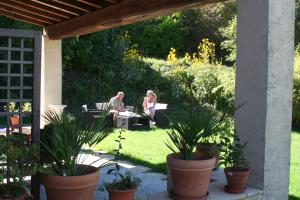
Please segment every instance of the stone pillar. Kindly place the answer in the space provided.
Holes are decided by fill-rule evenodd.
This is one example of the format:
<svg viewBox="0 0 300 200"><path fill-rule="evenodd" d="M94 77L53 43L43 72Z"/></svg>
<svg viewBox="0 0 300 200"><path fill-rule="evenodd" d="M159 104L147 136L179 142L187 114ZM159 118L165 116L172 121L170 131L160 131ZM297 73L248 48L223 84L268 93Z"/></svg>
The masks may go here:
<svg viewBox="0 0 300 200"><path fill-rule="evenodd" d="M62 104L62 40L50 40L47 35L43 35L42 44L42 56L41 79L41 114L43 115L45 111L49 110L49 105L58 105ZM44 124L43 117L41 117L41 125L43 128Z"/></svg>
<svg viewBox="0 0 300 200"><path fill-rule="evenodd" d="M238 35L236 85L236 106L244 105L236 111L235 120L236 131L240 136L242 141L248 141L248 145L246 151L246 155L251 163L251 167L252 173L248 183L251 186L263 189L265 193L265 199L280 200L288 200L290 155L290 139L291 127L293 72L294 40L294 20L295 4L294 0L238 0Z"/></svg>

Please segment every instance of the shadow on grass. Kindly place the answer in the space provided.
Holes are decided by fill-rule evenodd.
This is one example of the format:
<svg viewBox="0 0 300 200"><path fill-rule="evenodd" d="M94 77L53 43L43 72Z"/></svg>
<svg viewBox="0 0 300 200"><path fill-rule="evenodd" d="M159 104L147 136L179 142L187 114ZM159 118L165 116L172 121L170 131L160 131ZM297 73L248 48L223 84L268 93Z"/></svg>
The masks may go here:
<svg viewBox="0 0 300 200"><path fill-rule="evenodd" d="M171 128L170 126L155 126L157 125L154 126L149 128L147 127L142 127L131 129L130 130L130 131L135 132L150 132L154 131L158 129L165 130L167 130ZM115 130L119 130L122 128L115 128Z"/></svg>
<svg viewBox="0 0 300 200"><path fill-rule="evenodd" d="M299 134L300 134L300 128L298 127L294 128L296 127L293 127L292 132Z"/></svg>
<svg viewBox="0 0 300 200"><path fill-rule="evenodd" d="M297 197L293 195L289 195L289 200L300 200L300 197Z"/></svg>
<svg viewBox="0 0 300 200"><path fill-rule="evenodd" d="M143 166L150 168L149 172L156 172L160 173L167 174L167 167L165 162L163 163L154 164L141 159L136 158L129 155L125 155L123 154L120 159L125 161L129 161L135 164Z"/></svg>

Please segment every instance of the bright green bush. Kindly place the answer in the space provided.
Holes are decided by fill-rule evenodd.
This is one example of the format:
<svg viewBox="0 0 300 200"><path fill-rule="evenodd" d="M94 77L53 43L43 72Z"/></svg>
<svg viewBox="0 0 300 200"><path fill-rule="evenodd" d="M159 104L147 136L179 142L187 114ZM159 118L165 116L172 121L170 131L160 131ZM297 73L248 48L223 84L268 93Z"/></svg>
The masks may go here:
<svg viewBox="0 0 300 200"><path fill-rule="evenodd" d="M293 115L292 113L293 126L298 127L300 127L300 56L296 53L294 65L294 81L293 98Z"/></svg>

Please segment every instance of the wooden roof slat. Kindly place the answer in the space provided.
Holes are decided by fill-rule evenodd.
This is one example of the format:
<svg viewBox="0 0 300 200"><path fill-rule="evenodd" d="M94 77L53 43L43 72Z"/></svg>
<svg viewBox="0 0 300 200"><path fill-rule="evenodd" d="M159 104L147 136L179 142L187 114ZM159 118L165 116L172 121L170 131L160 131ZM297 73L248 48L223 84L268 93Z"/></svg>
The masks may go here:
<svg viewBox="0 0 300 200"><path fill-rule="evenodd" d="M53 20L48 19L40 16L38 16L29 12L18 9L13 8L5 5L1 5L0 7L0 10L6 11L12 13L14 13L21 16L25 16L24 17L32 19L36 21L39 21L45 24L53 24ZM1 1L0 3L1 4Z"/></svg>
<svg viewBox="0 0 300 200"><path fill-rule="evenodd" d="M112 5L112 4L103 0L76 0L78 1L85 4L92 6L94 6L94 7L99 9L100 8L106 7Z"/></svg>
<svg viewBox="0 0 300 200"><path fill-rule="evenodd" d="M194 7L207 5L208 4L220 2L225 0L142 0L128 0L106 7L85 15L52 25L46 28L46 31L50 39L61 39L90 33L115 27L129 24L148 19L153 17L165 15L170 14L174 12Z"/></svg>
<svg viewBox="0 0 300 200"><path fill-rule="evenodd" d="M104 0L111 3L115 3L113 4L120 2L117 0Z"/></svg>
<svg viewBox="0 0 300 200"><path fill-rule="evenodd" d="M52 0L30 0L32 1L40 4L43 5L59 10L61 10L65 12L69 13L76 16L79 16L85 13L81 10L68 6L64 4L59 3Z"/></svg>
<svg viewBox="0 0 300 200"><path fill-rule="evenodd" d="M53 1L63 4L67 6L69 6L82 11L85 12L90 12L95 11L95 8L92 6L79 2L75 0L53 0Z"/></svg>
<svg viewBox="0 0 300 200"><path fill-rule="evenodd" d="M33 8L25 4L25 5L17 1L7 0L0 0L0 4L3 5L5 5L9 7L21 10L32 13L33 14L49 19L57 22L61 21L65 18L58 16L54 15L35 8Z"/></svg>
<svg viewBox="0 0 300 200"><path fill-rule="evenodd" d="M19 20L29 23L36 25L45 27L46 25L46 24L36 20L23 16L13 13L8 12L3 10L0 10L0 14L8 17L13 18L17 20Z"/></svg>
<svg viewBox="0 0 300 200"><path fill-rule="evenodd" d="M43 11L49 13L53 15L58 15L56 16L62 17L66 19L69 19L75 15L70 14L70 13L55 9L51 7L46 6L32 1L30 0L12 0L10 1L16 2L20 3L18 4L27 5L29 7L34 8L38 10Z"/></svg>

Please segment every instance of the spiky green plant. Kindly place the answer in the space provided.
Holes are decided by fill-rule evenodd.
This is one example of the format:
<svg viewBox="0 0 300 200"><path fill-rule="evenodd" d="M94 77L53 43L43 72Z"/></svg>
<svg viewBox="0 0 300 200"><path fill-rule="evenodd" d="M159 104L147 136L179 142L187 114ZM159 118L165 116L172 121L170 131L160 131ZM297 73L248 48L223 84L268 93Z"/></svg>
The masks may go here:
<svg viewBox="0 0 300 200"><path fill-rule="evenodd" d="M85 125L82 121L75 118L71 115L67 113L58 114L53 111L47 111L44 116L45 120L49 122L50 136L47 141L41 141L42 149L43 147L45 152L51 161L49 168L43 168L43 171L51 174L63 176L71 176L80 175L85 173L85 169L78 165L81 159L81 150L86 146L90 147L96 144L98 144L109 135L112 131L111 121L106 116L106 112L102 113L100 117L96 120Z"/></svg>
<svg viewBox="0 0 300 200"><path fill-rule="evenodd" d="M182 111L177 116L169 117L171 124L171 131L168 131L169 140L166 143L168 148L175 153L179 151L181 159L186 160L192 160L193 158L192 156L195 149L201 139L206 138L210 136L215 133L215 132L222 122L223 119L219 117L217 113L201 107L202 108L190 108Z"/></svg>

